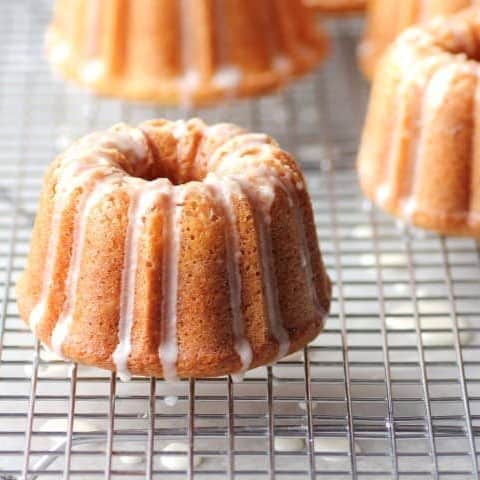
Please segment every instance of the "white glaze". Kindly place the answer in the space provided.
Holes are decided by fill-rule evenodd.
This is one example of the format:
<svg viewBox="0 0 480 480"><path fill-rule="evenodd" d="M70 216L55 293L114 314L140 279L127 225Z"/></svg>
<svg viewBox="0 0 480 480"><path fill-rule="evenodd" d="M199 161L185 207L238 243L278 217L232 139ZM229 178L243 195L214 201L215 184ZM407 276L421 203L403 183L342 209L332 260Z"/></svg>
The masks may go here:
<svg viewBox="0 0 480 480"><path fill-rule="evenodd" d="M112 359L115 365L117 373L122 381L127 381L130 377L130 373L128 369L128 358L131 351L131 330L133 326L135 291L135 283L138 264L138 245L144 225L142 219L146 213L148 206L144 195L142 204L142 195L141 190L144 185L138 185L133 188L133 192L130 196L127 229L125 237L124 257L121 281L120 303L118 329L118 343L112 355Z"/></svg>
<svg viewBox="0 0 480 480"><path fill-rule="evenodd" d="M61 222L69 197L74 190L82 185L86 178L96 174L97 170L109 164L101 159L85 159L85 163L81 164L73 161L67 156L58 168L58 177L51 222L51 236L48 243L42 280L42 286L38 301L32 310L29 317L29 324L32 331L35 331L38 325L44 317L46 310L51 281L58 258L59 254L59 244L61 235Z"/></svg>
<svg viewBox="0 0 480 480"><path fill-rule="evenodd" d="M216 170L219 175L227 175L231 172L245 172L240 174L245 178L249 178L256 182L260 190L264 188L267 195L271 185L269 179L262 175L260 166L258 162L258 158L275 161L274 153L275 145L254 142L248 143L248 142L243 145L238 145L229 156L223 158L221 163L217 166ZM270 222L270 216L268 216L266 221Z"/></svg>
<svg viewBox="0 0 480 480"><path fill-rule="evenodd" d="M416 201L413 197L409 197L403 204L403 214L406 219L411 219L415 212L417 208Z"/></svg>
<svg viewBox="0 0 480 480"><path fill-rule="evenodd" d="M274 184L278 186L287 194L288 201L295 214L295 220L298 234L301 240L300 252L302 265L305 271L307 287L310 297L319 317L323 317L325 312L319 301L313 280L313 273L304 222L300 210L296 193L292 192L293 185L288 187L278 176L277 171L262 165L262 161L273 158L273 150L276 146L269 137L263 134L245 134L236 136L216 151L210 161L210 167L221 173L225 173L232 163L238 164L241 159L252 147L256 147L255 158L256 164L242 175L233 177L247 194L253 204L261 251L262 276L271 331L279 344L277 360L287 354L290 346L289 336L284 326L280 309L275 268L273 261L270 226L270 211L275 198Z"/></svg>
<svg viewBox="0 0 480 480"><path fill-rule="evenodd" d="M263 144L261 154L268 157L259 159L259 165L255 169L250 182L255 186L260 197L258 204L263 209L263 219L265 223L270 224L270 210L275 198L275 192L273 186L277 186L286 193L288 203L294 214L297 233L301 242L300 249L301 264L305 272L307 289L318 318L322 318L326 313L320 302L315 286L310 253L304 221L294 186L291 179L282 179L278 176L278 172L260 161L265 160L272 155L272 150L276 145ZM273 322L273 330L279 344L279 350L277 359L282 358L289 351L289 338L281 320L277 288L272 289L266 288L270 316L274 316L281 321ZM266 235L264 226L260 226L260 242L264 249L268 248L268 253L262 252L262 262L268 257L269 264L273 261L270 232ZM272 278L276 278L273 265L268 265L264 264L263 270ZM231 155L240 156L244 150L237 148ZM244 136L244 140L249 136ZM267 283L273 281L269 279ZM251 144L247 141L247 145Z"/></svg>
<svg viewBox="0 0 480 480"><path fill-rule="evenodd" d="M42 320L45 314L46 308L46 302L45 293L42 292L40 299L37 303L33 308L29 316L29 321L30 329L35 332L36 329ZM42 289L45 290L45 288Z"/></svg>
<svg viewBox="0 0 480 480"><path fill-rule="evenodd" d="M219 173L212 166L217 164L223 155L229 153L224 149L224 145L239 135L246 134L245 130L233 124L227 123L219 123L204 128L201 142L197 151L197 159L201 159L202 164L200 167L204 168L209 172ZM212 146L214 147L212 151Z"/></svg>
<svg viewBox="0 0 480 480"><path fill-rule="evenodd" d="M388 200L390 197L390 189L388 185L386 184L382 184L377 190L376 195L376 199L377 203L381 206L385 205Z"/></svg>
<svg viewBox="0 0 480 480"><path fill-rule="evenodd" d="M230 376L233 383L241 383L244 381L246 373L248 372L242 370L234 373L231 373Z"/></svg>
<svg viewBox="0 0 480 480"><path fill-rule="evenodd" d="M326 461L337 462L345 461L348 457L350 446L349 439L341 437L333 437L327 438L318 437L314 439L314 451L325 454L319 457ZM354 442L354 453L361 453L362 450L357 442ZM330 453L334 453L337 455L327 455Z"/></svg>
<svg viewBox="0 0 480 480"><path fill-rule="evenodd" d="M284 362L303 362L304 360L304 354L303 350L301 350L294 353L290 354L283 358Z"/></svg>
<svg viewBox="0 0 480 480"><path fill-rule="evenodd" d="M215 196L224 209L226 223L225 234L226 259L228 278L230 306L232 314L234 339L234 347L241 360L242 368L236 375L242 375L250 367L253 356L252 349L246 337L244 316L242 310L242 280L239 263L241 258L240 238L238 233L237 220L233 204L233 193L239 197L241 193L235 183L228 179L222 179L218 178L213 175L208 175L204 182L211 187Z"/></svg>
<svg viewBox="0 0 480 480"><path fill-rule="evenodd" d="M319 299L315 284L312 263L305 225L304 219L300 207L296 191L294 191L290 181L281 180L274 171L270 170L268 174L271 182L283 190L287 196L288 203L294 214L297 234L301 241L300 250L300 256L302 268L305 272L307 288L309 293L310 299L314 307L319 318L323 318L326 313Z"/></svg>
<svg viewBox="0 0 480 480"><path fill-rule="evenodd" d="M212 77L212 83L217 87L224 90L228 91L232 93L240 86L243 76L242 72L239 68L229 65L231 66L222 66L216 71Z"/></svg>
<svg viewBox="0 0 480 480"><path fill-rule="evenodd" d="M426 110L426 113L430 115L435 115L437 111L444 103L451 90L452 84L458 71L458 65L454 64L449 65L449 66L441 68L433 74L424 95L424 101L423 105Z"/></svg>
<svg viewBox="0 0 480 480"><path fill-rule="evenodd" d="M357 225L357 226L353 228L351 232L351 236L354 238L359 238L363 239L366 238L370 238L372 235L372 230L370 226L364 225Z"/></svg>
<svg viewBox="0 0 480 480"><path fill-rule="evenodd" d="M67 134L69 133L60 133L55 140L55 146L57 151L60 152L64 151L67 148L72 144L72 138Z"/></svg>
<svg viewBox="0 0 480 480"><path fill-rule="evenodd" d="M186 158L189 158L189 154L191 153L192 145L188 140L189 132L190 121L179 120L175 122L174 121L171 131L172 136L177 140L176 155L176 161L178 165L182 165Z"/></svg>
<svg viewBox="0 0 480 480"><path fill-rule="evenodd" d="M292 60L288 57L284 55L278 55L274 56L272 63L274 69L282 75L287 75L291 73L292 69Z"/></svg>
<svg viewBox="0 0 480 480"><path fill-rule="evenodd" d="M61 218L68 198L75 188L80 187L84 188L76 214L71 258L65 284L66 296L62 311L52 332L51 344L53 349L58 355L62 355L62 346L70 327L75 306L75 297L77 289L87 220L91 210L98 202L102 196L113 190L123 176L122 172L115 168L115 164L109 156L109 151L104 149L114 147L126 156L130 154L146 156L145 141L142 131L119 125L102 134L93 134L82 139L67 152L59 176L51 229L53 238L50 240L48 250L52 249L53 254L47 257L43 287L39 302L32 311L30 325L33 330L43 317L45 312L48 290L44 290L53 274L53 269L57 261L58 245L60 234ZM96 182L103 179L96 189Z"/></svg>
<svg viewBox="0 0 480 480"><path fill-rule="evenodd" d="M94 59L96 60L91 60L85 63L81 70L81 77L83 81L87 84L91 84L95 83L105 75L106 69L104 61L100 59Z"/></svg>
<svg viewBox="0 0 480 480"><path fill-rule="evenodd" d="M52 418L44 422L39 428L39 432L59 432L63 437L68 429L68 419L66 416L59 418ZM73 424L73 432L84 433L88 433L97 432L101 429L95 424L89 421L78 419L74 419Z"/></svg>
<svg viewBox="0 0 480 480"><path fill-rule="evenodd" d="M180 77L179 84L180 98L179 100L180 104L186 107L191 106L194 94L198 89L200 85L201 81L200 75L197 71L193 70L187 70L181 78Z"/></svg>
<svg viewBox="0 0 480 480"><path fill-rule="evenodd" d="M152 161L149 152L148 145L142 130L137 128L132 128L124 124L117 124L100 137L97 141L99 148L112 148L121 152L126 158L130 165L132 165L134 170L141 169L145 169Z"/></svg>
<svg viewBox="0 0 480 480"><path fill-rule="evenodd" d="M49 245L45 269L43 290L38 303L30 315L33 329L44 316L50 281L55 267L61 218L66 200L78 185L86 190L81 196L75 221L72 255L65 286L66 296L62 311L52 334L52 348L60 354L73 317L88 216L103 196L120 185L131 193L125 244L125 253L122 274L118 332L119 340L112 357L121 378L129 378L127 364L131 348L131 334L134 318L135 285L138 265L138 253L145 215L161 195L165 195L170 204L166 213L166 226L164 230L163 270L162 341L159 347L159 357L166 380L177 380L176 364L178 355L177 336L177 314L178 268L181 243L181 221L184 201L191 185L173 186L165 179L149 183L138 178L130 178L116 166L111 150L122 153L134 168L142 169L147 167L151 159L143 132L120 124L105 133L91 135L77 142L65 155L65 164L61 166L52 222L52 239ZM235 345L242 364L239 377L249 368L252 360L252 350L245 336L245 328L241 302L242 280L239 268L240 244L232 196L246 195L253 207L260 243L261 272L271 332L279 344L278 359L289 351L289 336L283 325L280 309L270 229L270 210L275 198L275 186L282 188L288 196L289 204L294 211L296 223L301 241L300 255L312 301L317 308L319 304L313 281L313 275L305 228L294 185L280 179L274 169L259 168L262 159L271 158L276 146L268 136L261 134L245 134L235 136L213 154L213 166L225 172L245 156L250 158L247 170L237 177L208 176L205 183L211 187L225 211L226 223L227 266ZM181 138L188 134L187 123L180 121L174 125L174 137ZM234 126L225 124L210 128L230 128ZM255 146L255 158L247 153Z"/></svg>
<svg viewBox="0 0 480 480"><path fill-rule="evenodd" d="M275 451L282 452L289 452L302 451L305 446L305 442L303 438L293 437L275 437L274 442Z"/></svg>
<svg viewBox="0 0 480 480"><path fill-rule="evenodd" d="M171 185L168 180L162 179L149 183L140 179L130 178L130 183L134 181L132 193L130 199L127 230L125 239L124 260L122 271L118 333L119 340L116 348L112 356L118 374L122 380L128 380L130 376L128 365L128 359L131 352L131 338L134 316L136 281L138 266L140 241L145 225L145 217L162 196L166 196L170 192Z"/></svg>
<svg viewBox="0 0 480 480"><path fill-rule="evenodd" d="M246 150L256 146L258 147L266 145L270 141L270 137L264 134L250 133L246 133L244 134L236 135L230 139L221 146L215 150L208 160L208 167L209 171L214 171L218 174L222 173L226 169L235 161L237 161L243 155ZM224 167L222 171L222 166Z"/></svg>
<svg viewBox="0 0 480 480"><path fill-rule="evenodd" d="M420 126L427 125L431 123L437 113L438 109L442 104L453 79L453 70L449 68L443 68L441 59L433 57L429 62L425 64L424 69L419 71L419 77L416 81L420 88L424 88L422 100L420 106ZM421 129L412 142L410 157L411 155L412 186L410 192L403 202L403 213L407 219L411 219L417 207L416 197L418 173L421 161L424 156L425 140L423 137L425 130ZM437 71L431 72L435 68L439 68Z"/></svg>
<svg viewBox="0 0 480 480"><path fill-rule="evenodd" d="M420 63L417 58L412 57L419 47L416 42L421 43L424 48L432 48L433 41L430 35L426 35L421 32L412 32L407 35L403 35L404 41L397 42L396 53L403 63L409 62L413 65L407 72L399 91L399 98L412 98L412 89L416 89L414 98L421 98L418 110L419 124L418 132L411 138L408 153L411 173L412 185L410 191L405 194L399 205L403 216L407 219L411 219L418 206L416 201L418 170L424 155L424 148L427 143L424 137L425 130L420 127L434 122L439 109L443 105L459 67L459 63L452 63L450 54L442 53L430 56ZM403 143L405 118L411 116L409 100L400 111L393 129L392 138L392 146L386 167L385 182L377 191L377 202L383 206L391 198L395 197L398 182L397 155L398 149L397 145ZM471 66L460 66L460 68L470 71ZM413 49L410 42L416 43Z"/></svg>
<svg viewBox="0 0 480 480"><path fill-rule="evenodd" d="M187 452L188 452L188 447L185 443L172 442L162 449L165 452L185 452L185 454L172 455L168 455L161 456L161 462L163 466L170 470L186 470L189 464ZM202 462L203 460L202 456L194 455L193 461L194 467L198 467Z"/></svg>
<svg viewBox="0 0 480 480"><path fill-rule="evenodd" d="M72 251L67 275L65 283L65 301L60 315L52 332L51 341L52 350L58 355L62 355L62 346L73 321L73 315L75 310L76 296L85 242L87 223L88 218L92 210L107 193L112 192L119 177L112 175L107 179L103 178L97 174L86 181L82 183L84 190L78 206L75 221L74 234L72 246Z"/></svg>
<svg viewBox="0 0 480 480"><path fill-rule="evenodd" d="M275 198L274 190L269 182L259 185L255 185L251 179L242 176L235 179L249 199L253 207L256 227L258 232L260 253L261 271L263 286L267 308L267 312L271 333L277 341L279 346L276 358L277 360L285 356L288 352L290 345L289 335L285 329L279 303L279 295L274 262L273 261L273 249L269 221L271 207Z"/></svg>
<svg viewBox="0 0 480 480"><path fill-rule="evenodd" d="M70 44L62 40L57 41L59 42L52 42L49 51L49 58L51 62L55 65L59 65L63 63L70 57L71 53L71 49Z"/></svg>
<svg viewBox="0 0 480 480"><path fill-rule="evenodd" d="M219 123L206 127L205 132L205 138L209 138L219 136L223 137L228 136L228 140L239 135L242 135L247 133L245 130L236 125L231 123L223 122L224 123Z"/></svg>
<svg viewBox="0 0 480 480"><path fill-rule="evenodd" d="M132 454L130 455L123 455L119 457L119 459L122 464L129 465L137 465L143 463L145 460L145 455L138 455Z"/></svg>
<svg viewBox="0 0 480 480"><path fill-rule="evenodd" d="M375 199L378 205L384 207L394 195L393 187L397 182L397 170L396 165L398 162L398 146L403 142L404 136L404 126L405 120L410 114L410 101L399 101L400 108L394 119L393 126L389 135L390 148L387 158L381 185L377 189ZM422 89L424 85L427 81L430 70L436 65L438 59L419 64L414 57L414 51L409 44L410 38L412 42L422 40L426 42L421 32L406 32L405 41L396 43L396 54L402 59L402 63L413 65L411 69L406 72L405 77L399 87L398 99L410 99L410 93L412 89ZM414 137L409 146L409 160L412 165L412 171L415 171L417 163L419 143L418 135ZM431 46L431 40L428 36L428 45ZM368 172L363 172L362 175L368 175Z"/></svg>
<svg viewBox="0 0 480 480"><path fill-rule="evenodd" d="M178 401L178 397L174 395L164 396L164 403L169 407L175 407Z"/></svg>
<svg viewBox="0 0 480 480"><path fill-rule="evenodd" d="M172 188L171 200L168 216L168 223L165 229L163 268L163 296L162 315L163 325L162 340L159 350L159 356L162 366L164 379L172 382L178 380L176 366L178 353L177 336L177 304L178 282L178 267L181 243L181 220L183 209L183 203L187 194L188 190L185 185L177 185Z"/></svg>
<svg viewBox="0 0 480 480"><path fill-rule="evenodd" d="M58 355L46 345L42 343L42 351L41 349L40 354L41 360L42 360L46 362L61 362L66 361L64 357Z"/></svg>
<svg viewBox="0 0 480 480"><path fill-rule="evenodd" d="M58 355L62 355L62 345L71 325L79 274L87 219L91 210L101 197L111 191L125 174L117 167L111 156L110 148L115 148L128 157L132 154L146 156L146 144L142 131L124 126L117 126L106 132L93 134L81 139L66 152L58 168L58 176L51 225L51 236L48 246L41 293L38 302L32 310L29 321L31 329L35 330L45 314L51 281L58 258L62 216L71 195L76 188L81 187L85 190L81 194L75 217L74 235L70 262L65 283L66 298L59 317L53 330L51 340L52 348Z"/></svg>
<svg viewBox="0 0 480 480"><path fill-rule="evenodd" d="M175 122L174 122L172 126L171 132L173 136L176 140L179 140L183 138L187 135L188 131L188 123L184 120L179 120Z"/></svg>

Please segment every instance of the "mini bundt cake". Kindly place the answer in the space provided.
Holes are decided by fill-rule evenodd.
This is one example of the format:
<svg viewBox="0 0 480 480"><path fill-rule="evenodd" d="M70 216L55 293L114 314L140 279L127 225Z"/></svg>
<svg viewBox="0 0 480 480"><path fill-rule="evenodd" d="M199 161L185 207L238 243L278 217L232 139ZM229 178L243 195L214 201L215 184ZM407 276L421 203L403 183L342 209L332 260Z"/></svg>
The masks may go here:
<svg viewBox="0 0 480 480"><path fill-rule="evenodd" d="M270 91L313 69L326 54L326 38L317 30L307 9L300 0L79 0L57 0L53 21L47 35L47 51L51 64L65 76L101 94L172 104L203 104L231 97L256 95Z"/></svg>
<svg viewBox="0 0 480 480"><path fill-rule="evenodd" d="M379 63L373 86L358 162L360 181L366 195L387 211L421 227L446 234L480 236L480 145L479 141L480 75L480 9L473 8L449 17L439 17L420 27L413 27L402 34L387 51Z"/></svg>
<svg viewBox="0 0 480 480"><path fill-rule="evenodd" d="M403 30L415 24L429 20L438 15L448 15L473 5L480 5L480 0L369 0L367 6L367 23L366 32L359 48L359 60L361 68L368 79L373 77L378 60L387 48Z"/></svg>
<svg viewBox="0 0 480 480"><path fill-rule="evenodd" d="M17 285L19 312L36 336L56 353L77 362L117 371L123 377L134 374L167 378L213 376L236 373L271 362L303 347L321 331L330 300L330 284L320 256L310 200L302 174L292 157L265 134L251 134L232 124L205 125L200 119L186 121L153 120L134 128L123 124L82 138L56 159L47 171L26 268Z"/></svg>
<svg viewBox="0 0 480 480"><path fill-rule="evenodd" d="M358 12L364 10L366 6L366 0L303 0L308 7L320 12L330 14L349 13L354 12Z"/></svg>

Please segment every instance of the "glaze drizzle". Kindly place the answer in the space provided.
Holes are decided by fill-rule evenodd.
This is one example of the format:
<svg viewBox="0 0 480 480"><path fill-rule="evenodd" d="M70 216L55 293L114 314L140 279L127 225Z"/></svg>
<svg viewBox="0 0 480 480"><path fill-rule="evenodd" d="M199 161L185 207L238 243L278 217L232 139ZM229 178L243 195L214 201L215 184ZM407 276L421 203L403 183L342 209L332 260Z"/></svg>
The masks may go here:
<svg viewBox="0 0 480 480"><path fill-rule="evenodd" d="M183 235L182 220L186 199L190 192L206 193L198 181L175 186L167 179L148 181L129 175L127 171L137 175L150 170L153 160L143 131L122 125L115 127L104 133L91 135L79 141L68 150L60 163L51 224L52 237L49 244L44 270L41 294L30 315L30 325L33 331L45 317L49 301L50 290L57 262L63 214L75 189L81 188L77 201L74 223L71 257L64 285L65 299L51 336L51 348L60 355L73 321L89 218L92 211L108 194L121 189L128 195L129 201L125 234L118 317L118 341L110 358L121 379L130 377L129 361L132 351L132 333L135 321L136 289L142 238L145 232L147 215L161 202L165 221L163 229L161 331L158 358L165 380L172 381L178 380L177 365L179 355L177 334L179 267ZM318 316L326 314L318 298L302 209L299 202L298 190L303 188L303 180L294 179L287 167L282 170L285 175L281 176L274 164L280 165L277 155L280 151L276 143L266 135L241 133L236 126L224 124L203 129L204 137L220 131L225 140L208 153L206 169L210 172L202 182L224 213L225 225L225 262L227 273L234 348L240 360L240 376L251 367L254 354L247 335L242 302L242 277L240 268L242 260L241 240L237 222L236 199L249 202L258 236L260 267L266 314L272 335L278 342L277 360L286 355L290 348L290 335L285 327L280 305L271 228L271 210L276 198L276 190L280 189L286 194L289 206L293 212L300 243L300 258L310 299ZM188 121L168 124L177 145L189 135Z"/></svg>
<svg viewBox="0 0 480 480"><path fill-rule="evenodd" d="M162 197L166 197L172 187L168 179L160 179L149 183L144 180L129 178L133 191L130 196L127 231L125 241L125 253L122 274L119 321L118 332L119 342L112 356L117 372L122 380L129 380L128 359L132 349L131 339L132 329L134 324L136 281L141 237L144 230L146 216Z"/></svg>
<svg viewBox="0 0 480 480"><path fill-rule="evenodd" d="M241 360L241 366L240 375L247 371L251 364L253 356L252 348L246 336L244 318L242 308L242 280L240 270L241 250L235 210L233 204L233 195L241 197L242 193L236 182L226 178L222 180L213 174L209 174L205 180L205 183L210 186L213 191L214 195L222 205L225 213L226 223L225 234L226 258L230 296L230 307L232 312L234 340L234 347Z"/></svg>
<svg viewBox="0 0 480 480"><path fill-rule="evenodd" d="M177 186L172 188L172 193L170 197L170 202L168 214L168 222L165 230L163 266L163 297L162 314L163 322L162 341L159 348L159 355L163 370L164 378L168 381L178 381L176 365L178 356L177 333L177 304L178 282L178 266L181 243L181 220L183 208L183 204L188 190L182 186Z"/></svg>

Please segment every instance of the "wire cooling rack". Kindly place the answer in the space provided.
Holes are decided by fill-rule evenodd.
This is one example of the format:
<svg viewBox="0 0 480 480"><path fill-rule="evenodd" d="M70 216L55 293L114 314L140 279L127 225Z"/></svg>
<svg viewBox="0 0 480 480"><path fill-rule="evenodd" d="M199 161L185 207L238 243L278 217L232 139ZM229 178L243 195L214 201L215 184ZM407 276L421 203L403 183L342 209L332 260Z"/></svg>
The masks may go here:
<svg viewBox="0 0 480 480"><path fill-rule="evenodd" d="M355 68L354 48L362 24L352 19L328 24L332 39L332 57L321 70L280 95L235 103L195 113L97 99L53 79L42 56L43 34L50 15L49 1L1 0L0 9L0 479L230 478L255 479L441 478L458 479L479 478L477 445L480 432L480 247L471 239L448 239L407 229L365 203L358 189L353 164L368 90ZM298 156L307 172L324 259L334 282L334 302L325 332L305 350L272 367L253 370L242 383L234 384L227 378L184 381L170 386L156 379L137 378L123 384L108 372L64 363L38 345L17 316L14 283L23 266L44 168L54 155L78 135L122 120L133 123L152 117L177 118L194 113L209 121L230 120L273 135Z"/></svg>

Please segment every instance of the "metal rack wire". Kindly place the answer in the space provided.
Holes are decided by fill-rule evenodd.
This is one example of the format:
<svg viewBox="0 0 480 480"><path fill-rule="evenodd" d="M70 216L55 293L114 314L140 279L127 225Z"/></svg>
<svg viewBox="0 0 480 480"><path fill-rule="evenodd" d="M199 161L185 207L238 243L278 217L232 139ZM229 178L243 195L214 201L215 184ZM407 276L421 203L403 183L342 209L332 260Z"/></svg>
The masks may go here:
<svg viewBox="0 0 480 480"><path fill-rule="evenodd" d="M241 478L332 479L363 478L464 479L479 478L477 445L480 432L480 248L472 239L446 239L405 228L363 202L357 186L353 163L368 89L355 69L354 48L361 25L357 20L330 22L333 56L318 72L279 95L198 112L185 112L97 99L53 79L42 56L42 36L50 14L48 2L20 0L13 2L3 0L0 9L0 479L115 478ZM124 384L107 372L68 364L50 357L25 328L16 311L14 283L24 263L43 170L56 151L80 134L123 120L134 123L155 116L176 118L193 113L213 122L225 118L271 134L301 159L309 180L324 257L335 284L333 309L325 332L302 353L290 357L272 367L255 369L239 385L226 378L185 381L171 386L154 379L136 378Z"/></svg>

